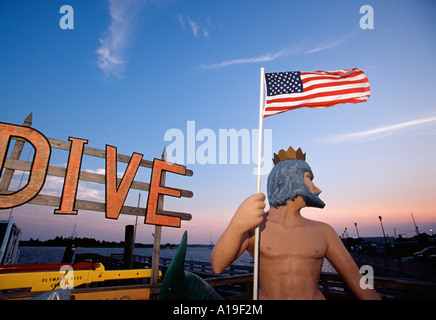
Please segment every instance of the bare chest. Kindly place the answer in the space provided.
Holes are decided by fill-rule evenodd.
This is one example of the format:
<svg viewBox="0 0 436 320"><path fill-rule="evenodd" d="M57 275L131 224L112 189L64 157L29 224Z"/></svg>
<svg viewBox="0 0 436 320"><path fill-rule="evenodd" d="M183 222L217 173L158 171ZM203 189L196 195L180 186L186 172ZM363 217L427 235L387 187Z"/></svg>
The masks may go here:
<svg viewBox="0 0 436 320"><path fill-rule="evenodd" d="M299 226L287 229L280 225L276 224L270 224L260 233L260 253L264 258L279 259L297 258L302 259L322 259L325 255L327 248L327 243L323 235L316 228L309 226Z"/></svg>

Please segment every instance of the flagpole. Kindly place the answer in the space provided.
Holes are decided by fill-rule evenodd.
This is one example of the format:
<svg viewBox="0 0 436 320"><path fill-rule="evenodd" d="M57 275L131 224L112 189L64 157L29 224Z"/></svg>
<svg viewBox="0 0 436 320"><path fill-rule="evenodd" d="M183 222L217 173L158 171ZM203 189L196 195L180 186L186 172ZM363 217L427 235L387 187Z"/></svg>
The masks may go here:
<svg viewBox="0 0 436 320"><path fill-rule="evenodd" d="M257 188L257 193L261 193L261 168L262 152L263 130L263 123L264 101L264 68L261 68L260 91L259 114L259 126L258 149ZM257 226L255 230L255 236L254 259L253 282L253 300L258 300L258 279L259 257L259 226Z"/></svg>

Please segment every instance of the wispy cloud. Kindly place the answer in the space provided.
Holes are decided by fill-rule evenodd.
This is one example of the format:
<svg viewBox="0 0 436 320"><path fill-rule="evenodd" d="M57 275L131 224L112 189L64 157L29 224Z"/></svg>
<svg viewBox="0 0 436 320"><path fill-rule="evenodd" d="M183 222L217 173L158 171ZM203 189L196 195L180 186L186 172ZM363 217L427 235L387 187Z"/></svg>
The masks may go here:
<svg viewBox="0 0 436 320"><path fill-rule="evenodd" d="M83 200L98 201L102 202L105 198L105 192L103 187L100 191L95 188L95 184L92 183L82 182L79 184L77 198Z"/></svg>
<svg viewBox="0 0 436 320"><path fill-rule="evenodd" d="M326 50L334 48L344 43L350 38L352 34L350 33L338 38L332 39L329 40L320 44L314 48L311 49L306 51L307 54L309 54Z"/></svg>
<svg viewBox="0 0 436 320"><path fill-rule="evenodd" d="M267 62L275 60L279 58L291 55L297 53L300 49L292 48L280 50L275 52L267 53L263 55L255 57L250 57L244 58L225 61L215 64L201 64L200 67L204 69L214 69L227 67L232 65L245 64L254 63Z"/></svg>
<svg viewBox="0 0 436 320"><path fill-rule="evenodd" d="M209 36L209 28L214 26L213 25L210 19L207 19L206 23L201 22L203 21L198 20L194 20L189 16L187 14L186 19L190 29L195 37L197 38L202 37L208 38ZM185 22L185 18L184 16L179 14L178 17L179 22L183 30L184 30L186 25Z"/></svg>
<svg viewBox="0 0 436 320"><path fill-rule="evenodd" d="M105 175L105 169L103 168L99 168L97 169L87 169L84 171L91 173L99 174L101 175Z"/></svg>
<svg viewBox="0 0 436 320"><path fill-rule="evenodd" d="M369 140L374 140L382 138L388 135L397 134L402 132L406 129L411 128L417 128L429 124L436 122L436 116L428 116L423 118L387 126L380 127L364 131L359 132L334 135L326 138L325 141L331 143L342 143L354 141Z"/></svg>
<svg viewBox="0 0 436 320"><path fill-rule="evenodd" d="M108 9L111 20L109 27L104 34L102 38L99 39L100 43L100 47L96 51L98 58L98 66L104 73L106 77L114 76L118 78L123 78L122 74L126 61L126 50L129 43L131 34L135 26L135 22L139 11L139 7L145 2L142 0L125 0L121 1L115 0L108 0L109 5Z"/></svg>
<svg viewBox="0 0 436 320"><path fill-rule="evenodd" d="M198 37L199 29L200 31L200 26L188 16L188 18L187 16L188 22L195 37Z"/></svg>
<svg viewBox="0 0 436 320"><path fill-rule="evenodd" d="M280 50L273 52L267 53L259 56L242 58L238 59L228 60L213 64L201 64L200 67L204 69L215 69L227 67L234 65L247 64L253 63L268 62L281 58L293 55L304 54L311 54L316 52L320 52L325 50L334 48L344 43L351 37L351 33L345 35L338 38L332 39L322 43L310 49L307 49L307 46L299 45L293 47Z"/></svg>

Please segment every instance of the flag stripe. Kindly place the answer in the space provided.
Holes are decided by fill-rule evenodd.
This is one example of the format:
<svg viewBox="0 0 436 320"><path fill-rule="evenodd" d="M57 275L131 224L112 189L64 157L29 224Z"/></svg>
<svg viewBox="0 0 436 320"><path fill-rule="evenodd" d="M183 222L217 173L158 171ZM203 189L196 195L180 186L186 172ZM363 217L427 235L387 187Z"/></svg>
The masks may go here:
<svg viewBox="0 0 436 320"><path fill-rule="evenodd" d="M301 76L303 85L307 88L314 85L321 84L327 84L333 86L342 84L357 83L368 83L368 82L367 78L363 75L358 76L360 77L355 77L347 79L332 79L313 77L310 78L308 77Z"/></svg>
<svg viewBox="0 0 436 320"><path fill-rule="evenodd" d="M330 83L318 83L310 85L305 87L306 88L305 92L313 90L319 88L335 88L341 86L347 86L355 88L361 87L364 88L369 87L368 82L364 79L360 80L356 80L354 83L338 81L333 85Z"/></svg>
<svg viewBox="0 0 436 320"><path fill-rule="evenodd" d="M370 95L370 87L369 82L365 74L359 69L356 68L347 70L306 72L294 72L271 74L267 74L266 78L267 92L266 105L264 111L264 117L303 107L315 108L316 107L328 107L344 103L357 103L367 101Z"/></svg>
<svg viewBox="0 0 436 320"><path fill-rule="evenodd" d="M334 94L343 92L348 93L356 92L357 95L360 92L366 93L370 91L369 85L362 86L360 85L353 86L352 84L347 86L335 87L330 87L332 86L326 87L314 88L311 90L298 94L292 94L284 95L280 98L272 99L266 104L281 103L288 101L291 102L296 101L300 101L304 98L305 99L309 99L318 96L326 96Z"/></svg>
<svg viewBox="0 0 436 320"><path fill-rule="evenodd" d="M344 102L337 103L337 101L345 101L343 100L352 101L357 101L361 102L367 100L367 95L365 94L360 97L356 96L353 92L349 94L342 94L331 96L314 97L306 100L304 107L316 107L317 104L321 107L333 106ZM299 101L289 102L279 103L274 106L269 107L268 110L278 110L283 109L288 107L293 109L301 107Z"/></svg>

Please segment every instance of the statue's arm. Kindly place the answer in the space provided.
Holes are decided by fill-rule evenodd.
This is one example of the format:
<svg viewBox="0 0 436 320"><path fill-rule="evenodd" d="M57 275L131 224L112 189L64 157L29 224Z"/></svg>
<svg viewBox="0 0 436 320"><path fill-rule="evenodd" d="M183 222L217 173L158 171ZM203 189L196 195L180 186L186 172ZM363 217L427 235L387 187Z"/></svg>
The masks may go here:
<svg viewBox="0 0 436 320"><path fill-rule="evenodd" d="M258 193L246 199L239 207L225 231L217 242L211 254L211 262L213 270L217 274L221 273L248 248L252 235L251 230L259 225L263 220L265 205L265 195L262 193Z"/></svg>
<svg viewBox="0 0 436 320"><path fill-rule="evenodd" d="M381 298L376 291L365 286L361 287L361 280L365 280L356 264L351 256L334 230L329 226L325 226L325 232L328 243L328 248L326 253L326 257L330 262L348 286L356 296L358 299L366 299L377 300Z"/></svg>

